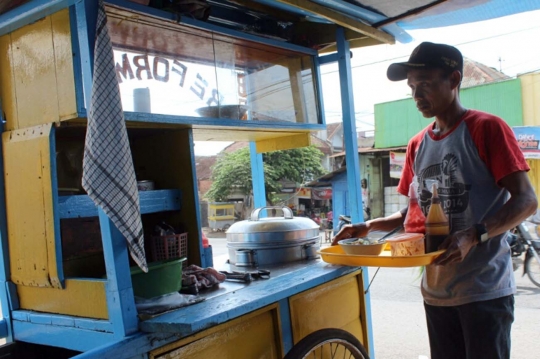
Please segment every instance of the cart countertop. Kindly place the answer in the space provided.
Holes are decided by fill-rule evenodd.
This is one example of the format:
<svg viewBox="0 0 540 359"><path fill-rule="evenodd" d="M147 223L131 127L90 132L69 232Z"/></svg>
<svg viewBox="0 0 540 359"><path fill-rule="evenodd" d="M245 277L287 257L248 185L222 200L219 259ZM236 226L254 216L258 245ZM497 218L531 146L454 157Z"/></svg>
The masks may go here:
<svg viewBox="0 0 540 359"><path fill-rule="evenodd" d="M338 266L331 265L320 260L316 259L262 268L270 270L270 278L255 280L250 283L244 283L228 281L219 284L219 288L208 291L201 295L205 297L205 301L168 312L140 323L140 330L149 333L173 333L181 338L225 322L284 299L301 292L358 270L358 267ZM255 268L245 267L240 268L225 264L220 264L220 258L216 258L214 267L219 270L257 271Z"/></svg>

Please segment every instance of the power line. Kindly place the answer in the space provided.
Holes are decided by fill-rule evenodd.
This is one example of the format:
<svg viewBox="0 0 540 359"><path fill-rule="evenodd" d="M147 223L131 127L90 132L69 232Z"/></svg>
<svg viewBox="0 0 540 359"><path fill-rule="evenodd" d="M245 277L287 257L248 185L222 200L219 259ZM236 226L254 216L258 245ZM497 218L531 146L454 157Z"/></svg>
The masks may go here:
<svg viewBox="0 0 540 359"><path fill-rule="evenodd" d="M470 44L495 38L505 36L512 34L530 30L540 28L540 26L535 26L527 28L500 34L473 40L452 45L457 46ZM410 54L403 55L391 58L385 59L364 64L360 64L352 66L351 65L351 69L373 65L401 59L409 57ZM336 70L332 70L321 74L321 76L324 75L338 72L337 68Z"/></svg>

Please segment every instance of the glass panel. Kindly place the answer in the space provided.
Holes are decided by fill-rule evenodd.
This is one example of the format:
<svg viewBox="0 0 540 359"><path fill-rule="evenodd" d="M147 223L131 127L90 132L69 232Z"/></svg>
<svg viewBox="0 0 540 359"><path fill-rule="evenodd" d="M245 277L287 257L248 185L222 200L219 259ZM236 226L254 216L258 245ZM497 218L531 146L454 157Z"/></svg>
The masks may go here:
<svg viewBox="0 0 540 359"><path fill-rule="evenodd" d="M109 27L114 50L114 56L124 110L160 114L210 118L319 124L319 112L314 79L312 58L304 54L217 34L151 18L144 20L110 14Z"/></svg>

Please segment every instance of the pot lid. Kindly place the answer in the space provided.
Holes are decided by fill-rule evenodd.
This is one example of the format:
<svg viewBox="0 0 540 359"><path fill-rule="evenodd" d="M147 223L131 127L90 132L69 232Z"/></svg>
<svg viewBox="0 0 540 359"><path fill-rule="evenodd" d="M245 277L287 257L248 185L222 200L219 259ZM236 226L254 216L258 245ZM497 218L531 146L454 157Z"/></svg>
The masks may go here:
<svg viewBox="0 0 540 359"><path fill-rule="evenodd" d="M319 230L319 225L311 219L304 217L293 217L293 214L290 208L286 207L263 207L253 210L249 219L237 222L231 225L229 229L225 232L228 234L244 234L253 233L284 232L306 230ZM261 211L265 209L273 209L283 211L283 217L274 217L260 218Z"/></svg>

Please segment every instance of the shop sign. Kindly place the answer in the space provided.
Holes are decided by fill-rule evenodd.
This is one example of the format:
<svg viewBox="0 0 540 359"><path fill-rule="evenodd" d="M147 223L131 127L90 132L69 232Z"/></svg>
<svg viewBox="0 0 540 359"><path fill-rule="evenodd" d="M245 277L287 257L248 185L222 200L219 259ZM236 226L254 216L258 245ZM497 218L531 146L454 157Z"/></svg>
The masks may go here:
<svg viewBox="0 0 540 359"><path fill-rule="evenodd" d="M392 152L391 150L390 155L390 177L393 178L401 178L401 175L406 158L406 154L402 152Z"/></svg>
<svg viewBox="0 0 540 359"><path fill-rule="evenodd" d="M311 198L311 189L309 188L299 188L297 194L298 197L307 198Z"/></svg>
<svg viewBox="0 0 540 359"><path fill-rule="evenodd" d="M540 127L528 126L522 126L518 127L512 127L517 140L519 146L523 153L525 158L530 159L540 159Z"/></svg>
<svg viewBox="0 0 540 359"><path fill-rule="evenodd" d="M312 199L317 200L328 200L332 199L332 190L331 186L326 188L312 188L311 193L312 195Z"/></svg>
<svg viewBox="0 0 540 359"><path fill-rule="evenodd" d="M217 106L233 99L238 100L241 95L243 76L239 74L226 80L221 76L226 91L218 91L216 75L216 70L213 66L209 66L182 61L172 58L114 50L115 69L120 87L122 99L132 97L131 89L148 86L152 94L152 101L154 105L158 105L159 109L151 111L155 113L189 115L195 115L192 111L202 106ZM176 106L181 106L181 110L171 110Z"/></svg>

